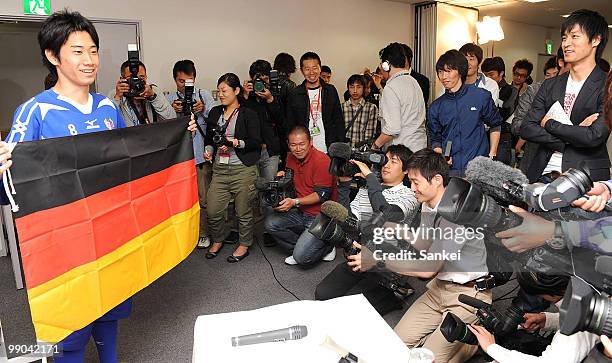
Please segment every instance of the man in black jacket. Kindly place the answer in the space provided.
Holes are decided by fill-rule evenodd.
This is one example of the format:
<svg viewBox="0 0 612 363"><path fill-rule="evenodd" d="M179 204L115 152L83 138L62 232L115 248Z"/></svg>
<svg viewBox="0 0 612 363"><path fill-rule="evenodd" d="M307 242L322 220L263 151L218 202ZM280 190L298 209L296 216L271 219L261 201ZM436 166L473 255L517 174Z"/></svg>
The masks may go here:
<svg viewBox="0 0 612 363"><path fill-rule="evenodd" d="M343 142L345 133L344 121L339 98L336 88L332 85L326 83L320 79L321 63L319 56L313 52L306 52L300 59L300 68L305 80L301 85L295 87L289 94L287 105L287 128L291 130L292 126L301 125L307 128L310 132L314 147L321 151L326 153L329 146L334 142Z"/></svg>
<svg viewBox="0 0 612 363"><path fill-rule="evenodd" d="M603 106L606 74L597 65L597 61L601 56L607 43L608 29L606 20L596 12L584 9L573 12L561 26L562 44L565 62L570 64L570 72L547 80L543 83L521 128L521 136L528 141L539 144L538 150L527 172L530 182L540 181L549 183L559 173L571 168L583 167L589 169L591 177L594 181L608 180L610 176L610 162L606 146L610 131L604 119ZM568 125L551 118L548 114L551 108L557 101L571 120L572 125Z"/></svg>
<svg viewBox="0 0 612 363"><path fill-rule="evenodd" d="M427 107L429 98L430 88L430 82L428 78L424 75L417 72L412 68L413 52L411 48L407 44L402 44L406 56L407 64L406 62L407 67L410 71L410 75L416 80L420 87L422 92L426 107Z"/></svg>
<svg viewBox="0 0 612 363"><path fill-rule="evenodd" d="M284 127L284 119L282 112L281 105L271 92L269 76L272 68L269 62L264 60L257 60L250 65L249 73L251 80L244 82L244 90L243 95L246 100L245 106L257 112L261 125L261 136L263 141L261 153L261 157L258 163L259 175L269 181L274 179L278 170L281 142L286 143L286 131ZM258 89L263 85L263 90L258 91L253 89L255 82Z"/></svg>

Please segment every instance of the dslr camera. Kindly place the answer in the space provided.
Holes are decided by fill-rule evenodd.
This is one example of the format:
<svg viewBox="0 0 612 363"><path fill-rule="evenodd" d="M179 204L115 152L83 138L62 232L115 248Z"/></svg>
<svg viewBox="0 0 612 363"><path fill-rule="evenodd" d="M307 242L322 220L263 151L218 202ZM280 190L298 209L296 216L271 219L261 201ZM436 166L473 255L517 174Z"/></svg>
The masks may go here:
<svg viewBox="0 0 612 363"><path fill-rule="evenodd" d="M214 143L216 147L223 147L221 146L233 147L233 143L227 139L223 130L216 127L212 129L213 136L212 137L213 143Z"/></svg>
<svg viewBox="0 0 612 363"><path fill-rule="evenodd" d="M387 158L384 152L378 150L374 150L365 145L364 145L359 148L352 148L349 143L335 142L330 145L328 153L331 158L331 160L329 172L335 176L353 176L359 172L359 168L348 161L352 159L363 162L370 167L377 177L380 177L380 171L387 162Z"/></svg>
<svg viewBox="0 0 612 363"><path fill-rule="evenodd" d="M287 169L284 176L278 177L280 176L275 177L271 182L259 177L255 184L256 188L259 192L260 201L262 206L277 207L281 201L287 198L293 197L295 194L292 181L293 176L293 172L291 169Z"/></svg>
<svg viewBox="0 0 612 363"><path fill-rule="evenodd" d="M143 93L145 89L145 81L138 77L139 65L139 53L138 49L137 44L128 44L128 68L130 72L130 75L125 82L129 85L129 91L123 95L126 97L136 97Z"/></svg>

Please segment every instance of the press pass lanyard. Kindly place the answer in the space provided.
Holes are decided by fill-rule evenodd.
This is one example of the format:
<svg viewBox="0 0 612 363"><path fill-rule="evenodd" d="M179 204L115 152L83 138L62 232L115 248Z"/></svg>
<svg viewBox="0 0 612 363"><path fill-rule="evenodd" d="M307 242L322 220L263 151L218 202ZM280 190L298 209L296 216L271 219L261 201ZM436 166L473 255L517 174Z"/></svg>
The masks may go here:
<svg viewBox="0 0 612 363"><path fill-rule="evenodd" d="M229 126L231 122L237 118L237 114L239 110L239 107L233 111L228 119L228 121L226 122L224 117L224 113L222 113L223 132L227 138L228 134L229 136Z"/></svg>
<svg viewBox="0 0 612 363"><path fill-rule="evenodd" d="M312 106L312 102L309 97L309 111L311 118L313 121L313 128L316 127L317 127L317 119L314 115L314 112ZM316 108L317 112L321 113L320 106L320 101L321 97L322 89L323 88L319 87L319 91L317 97L317 104Z"/></svg>

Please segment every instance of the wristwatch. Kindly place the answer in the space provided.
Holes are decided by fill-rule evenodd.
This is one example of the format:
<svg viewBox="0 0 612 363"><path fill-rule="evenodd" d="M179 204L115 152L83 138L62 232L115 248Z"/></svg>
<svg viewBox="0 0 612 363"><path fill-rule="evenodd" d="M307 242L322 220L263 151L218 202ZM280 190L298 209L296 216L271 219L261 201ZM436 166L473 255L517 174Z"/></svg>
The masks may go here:
<svg viewBox="0 0 612 363"><path fill-rule="evenodd" d="M294 198L296 199L293 199L295 204L295 207L299 207L301 204L298 198Z"/></svg>
<svg viewBox="0 0 612 363"><path fill-rule="evenodd" d="M559 221L554 221L554 233L552 238L546 241L546 244L553 249L558 250L566 248L566 244L563 231L561 226L561 222Z"/></svg>
<svg viewBox="0 0 612 363"><path fill-rule="evenodd" d="M386 262L385 261L381 259L376 262L376 266L377 268L383 270L381 269L385 269L386 265Z"/></svg>

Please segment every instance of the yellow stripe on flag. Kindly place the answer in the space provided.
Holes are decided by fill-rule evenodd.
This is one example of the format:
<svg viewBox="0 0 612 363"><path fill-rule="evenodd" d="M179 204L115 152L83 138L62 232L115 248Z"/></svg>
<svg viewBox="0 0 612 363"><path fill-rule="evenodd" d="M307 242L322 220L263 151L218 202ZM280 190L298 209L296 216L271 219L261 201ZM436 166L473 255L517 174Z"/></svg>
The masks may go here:
<svg viewBox="0 0 612 363"><path fill-rule="evenodd" d="M28 298L37 338L45 342L57 343L73 332L84 327L147 286L174 267L191 253L195 247L198 235L200 207L198 201L190 209L173 216L97 260L75 268L45 283L28 290Z"/></svg>

